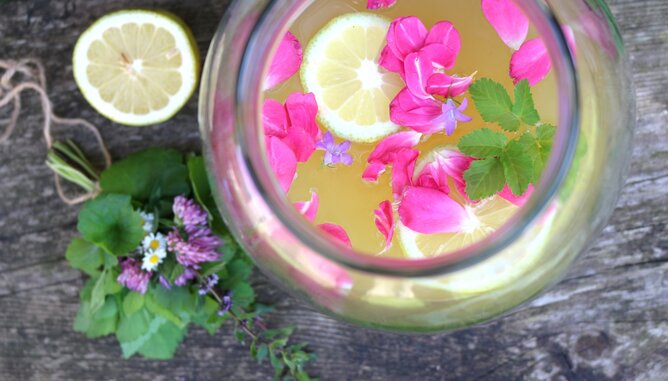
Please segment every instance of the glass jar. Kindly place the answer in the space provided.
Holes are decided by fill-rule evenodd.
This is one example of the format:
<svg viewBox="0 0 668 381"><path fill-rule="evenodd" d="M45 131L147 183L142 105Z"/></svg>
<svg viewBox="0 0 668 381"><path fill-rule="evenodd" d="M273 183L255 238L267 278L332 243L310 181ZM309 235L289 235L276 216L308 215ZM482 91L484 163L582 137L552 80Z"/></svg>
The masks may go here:
<svg viewBox="0 0 668 381"><path fill-rule="evenodd" d="M626 58L618 30L605 3L598 0L549 1L517 0L532 21L548 48L559 83L559 126L551 158L533 196L511 221L485 240L452 254L427 259L409 260L374 257L343 248L327 240L302 218L287 201L270 171L264 152L264 139L261 126L262 80L279 39L296 17L312 1L302 0L242 0L231 4L212 43L203 76L200 104L200 123L209 173L220 209L233 234L253 258L262 271L298 298L307 301L325 313L362 326L408 332L442 331L469 325L495 317L532 298L559 279L573 261L597 235L613 211L629 161L634 121L634 105ZM574 32L575 40L571 51L563 30L566 25Z"/></svg>

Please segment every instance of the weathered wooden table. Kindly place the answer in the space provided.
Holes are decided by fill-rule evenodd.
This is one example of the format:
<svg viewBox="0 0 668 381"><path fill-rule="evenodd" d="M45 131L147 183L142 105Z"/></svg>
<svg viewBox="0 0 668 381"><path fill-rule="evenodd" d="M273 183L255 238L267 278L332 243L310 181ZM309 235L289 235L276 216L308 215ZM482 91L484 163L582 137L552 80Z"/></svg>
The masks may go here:
<svg viewBox="0 0 668 381"><path fill-rule="evenodd" d="M269 286L261 275L256 276L264 298L279 303L272 322L279 324L293 322L299 325L299 338L309 341L321 359L312 369L324 380L664 380L668 379L668 128L668 0L611 0L611 6L620 23L633 64L638 104L638 127L631 174L616 213L602 235L559 285L537 300L501 320L451 334L413 337L366 331L324 317ZM0 146L0 380L178 380L257 380L269 378L268 367L258 367L232 338L221 334L213 337L194 328L172 362L156 362L139 359L123 360L114 339L88 340L71 329L83 277L68 267L63 255L69 239L75 235L77 208L67 207L54 194L51 174L44 164L45 154L37 99L26 99L20 127L9 142ZM101 0L23 1L0 2L0 58L38 57L47 63L51 94L57 111L64 116L82 116L99 125L116 159L151 145L198 149L199 139L196 118L197 99L193 99L177 117L162 126L136 130L115 125L96 114L83 99L72 79L70 54L79 34L96 18L117 8L143 6L165 8L183 17L192 28L203 54L229 1L198 0L106 1Z"/></svg>

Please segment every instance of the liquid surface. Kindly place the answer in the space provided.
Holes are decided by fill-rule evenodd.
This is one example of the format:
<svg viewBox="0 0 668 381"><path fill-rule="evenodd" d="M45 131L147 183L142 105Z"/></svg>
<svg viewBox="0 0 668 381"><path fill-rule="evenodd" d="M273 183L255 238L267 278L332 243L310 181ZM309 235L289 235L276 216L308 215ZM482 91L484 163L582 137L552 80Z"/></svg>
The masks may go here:
<svg viewBox="0 0 668 381"><path fill-rule="evenodd" d="M366 144L353 143L349 152L354 160L352 165L325 166L323 162L324 152L317 150L307 163L299 163L296 177L288 193L289 202L309 201L312 192L318 192L320 203L315 224L332 223L340 225L348 233L354 249L373 255L407 257L400 242L400 234L396 233L391 247L384 252L385 239L374 223L374 211L382 201L393 200L389 170L382 175L376 184L362 181L362 174L367 166L367 159L377 143ZM366 1L342 0L322 0L314 3L297 19L290 29L305 48L316 34L335 17L353 12L370 12L390 20L405 16L418 16L428 29L437 22L444 20L452 22L461 35L461 49L454 68L448 72L464 76L476 72L476 79L489 78L500 83L512 94L514 85L509 75L509 64L513 50L504 44L483 15L479 1L463 1L423 0L399 1L390 9L370 11L366 9ZM463 135L484 127L500 131L498 126L483 121L467 94L463 96L469 99L469 107L465 114L473 118L471 122L459 124L454 134L448 136L443 133L434 134L417 146L421 158L440 146L456 146ZM556 125L558 121L557 86L555 77L552 71L546 79L530 89L542 122ZM266 97L284 102L290 94L304 91L299 73L277 88L266 93ZM531 28L528 38L536 37L536 32ZM494 208L503 209L507 206L500 204ZM323 133L328 130L321 125ZM505 213L503 218L511 217Z"/></svg>

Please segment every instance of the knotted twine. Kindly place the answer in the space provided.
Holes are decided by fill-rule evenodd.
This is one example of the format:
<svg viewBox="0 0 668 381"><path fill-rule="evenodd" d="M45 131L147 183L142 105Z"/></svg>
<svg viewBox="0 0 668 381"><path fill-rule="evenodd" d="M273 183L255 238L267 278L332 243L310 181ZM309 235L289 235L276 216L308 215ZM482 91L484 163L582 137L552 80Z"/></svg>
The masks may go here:
<svg viewBox="0 0 668 381"><path fill-rule="evenodd" d="M84 127L93 133L99 145L107 168L111 163L111 158L107 148L97 128L86 120L79 118L61 118L54 113L51 101L47 93L47 82L44 67L39 60L29 58L16 61L0 59L0 110L6 107L13 107L9 118L0 120L0 129L4 126L4 131L0 136L0 144L7 141L16 127L21 110L21 93L32 90L38 94L41 104L43 119L43 132L48 151L52 148L54 142L51 132L52 125L74 126L78 125ZM93 198L100 192L99 184L91 191L76 197L68 197L62 189L61 178L58 174L54 174L55 188L62 201L69 205L75 205Z"/></svg>

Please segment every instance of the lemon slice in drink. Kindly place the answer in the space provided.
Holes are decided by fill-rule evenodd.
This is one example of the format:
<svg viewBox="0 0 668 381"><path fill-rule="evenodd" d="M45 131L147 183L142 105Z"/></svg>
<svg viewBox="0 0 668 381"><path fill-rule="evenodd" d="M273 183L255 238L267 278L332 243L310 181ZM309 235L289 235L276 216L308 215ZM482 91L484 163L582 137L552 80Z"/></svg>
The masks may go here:
<svg viewBox="0 0 668 381"><path fill-rule="evenodd" d="M81 35L76 45L73 56L74 77L84 97L99 113L120 124L135 126L142 126L163 122L178 112L195 91L199 75L199 55L191 32L179 18L168 13L143 10L122 10L102 17Z"/></svg>
<svg viewBox="0 0 668 381"><path fill-rule="evenodd" d="M319 107L319 121L336 135L342 138L357 142L374 142L397 131L399 127L390 121L389 104L404 85L399 75L387 71L378 65L380 54L386 42L386 35L391 22L377 15L366 13L353 13L337 17L316 34L306 49L301 72L302 83L306 91L314 93Z"/></svg>

